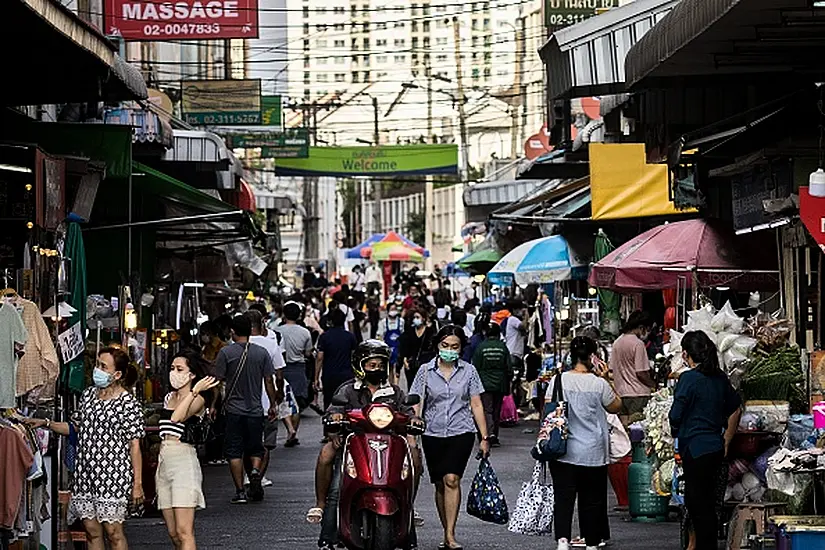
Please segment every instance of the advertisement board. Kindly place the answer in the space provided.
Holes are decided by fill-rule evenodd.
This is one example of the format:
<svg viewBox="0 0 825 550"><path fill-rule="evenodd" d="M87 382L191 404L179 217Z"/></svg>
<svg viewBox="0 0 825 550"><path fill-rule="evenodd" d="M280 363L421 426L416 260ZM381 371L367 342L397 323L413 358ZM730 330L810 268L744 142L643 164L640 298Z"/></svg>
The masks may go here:
<svg viewBox="0 0 825 550"><path fill-rule="evenodd" d="M346 177L353 176L383 176L441 174L456 174L458 166L458 147L454 144L436 144L432 145L400 145L372 147L309 147L309 158L284 159L276 163L276 172L280 175L334 176Z"/></svg>
<svg viewBox="0 0 825 550"><path fill-rule="evenodd" d="M592 17L603 11L619 6L619 0L545 0L544 5L545 25L549 28L559 28L573 25Z"/></svg>
<svg viewBox="0 0 825 550"><path fill-rule="evenodd" d="M238 38L258 38L258 0L106 0L104 9L106 34L129 40L156 40L160 41L173 40L204 40Z"/></svg>
<svg viewBox="0 0 825 550"><path fill-rule="evenodd" d="M259 133L248 133L230 134L225 136L226 142L230 148L262 148L261 158L307 158L309 154L309 134L307 129L301 128Z"/></svg>
<svg viewBox="0 0 825 550"><path fill-rule="evenodd" d="M274 95L272 96L261 96L261 124L265 126L282 126L282 98L278 95Z"/></svg>
<svg viewBox="0 0 825 550"><path fill-rule="evenodd" d="M261 96L260 79L248 80L222 80L182 81L182 110L185 121L190 124L201 125L256 125L261 124Z"/></svg>

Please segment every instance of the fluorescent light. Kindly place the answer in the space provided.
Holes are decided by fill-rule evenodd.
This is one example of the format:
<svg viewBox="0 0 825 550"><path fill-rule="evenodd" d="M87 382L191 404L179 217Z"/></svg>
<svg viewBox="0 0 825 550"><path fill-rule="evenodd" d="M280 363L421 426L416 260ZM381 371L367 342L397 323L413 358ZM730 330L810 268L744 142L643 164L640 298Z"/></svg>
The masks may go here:
<svg viewBox="0 0 825 550"><path fill-rule="evenodd" d="M198 282L187 282L189 283L185 283L182 285L186 288L202 288L204 287L204 283Z"/></svg>
<svg viewBox="0 0 825 550"><path fill-rule="evenodd" d="M0 170L4 170L8 171L24 173L32 173L32 169L22 166L4 164L0 164Z"/></svg>
<svg viewBox="0 0 825 550"><path fill-rule="evenodd" d="M721 292L729 291L730 289L730 287L726 286L720 286L716 287L717 292L718 291L723 291Z"/></svg>

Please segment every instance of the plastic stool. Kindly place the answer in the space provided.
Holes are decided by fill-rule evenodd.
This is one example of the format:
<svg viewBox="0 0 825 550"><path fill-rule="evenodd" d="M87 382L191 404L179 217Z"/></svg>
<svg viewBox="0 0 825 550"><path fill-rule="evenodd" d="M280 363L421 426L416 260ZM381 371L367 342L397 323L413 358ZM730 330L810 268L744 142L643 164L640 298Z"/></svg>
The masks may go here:
<svg viewBox="0 0 825 550"><path fill-rule="evenodd" d="M729 527L728 538L728 550L739 550L743 548L750 548L749 535L762 535L768 531L768 521L771 516L784 514L786 503L744 503L737 505ZM753 526L753 533L749 533L751 522Z"/></svg>

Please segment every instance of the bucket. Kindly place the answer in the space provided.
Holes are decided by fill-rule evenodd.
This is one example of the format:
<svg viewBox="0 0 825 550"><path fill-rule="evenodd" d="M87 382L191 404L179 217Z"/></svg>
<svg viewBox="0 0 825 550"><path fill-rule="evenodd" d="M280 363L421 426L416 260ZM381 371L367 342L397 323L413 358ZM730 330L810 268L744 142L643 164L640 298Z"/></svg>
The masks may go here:
<svg viewBox="0 0 825 550"><path fill-rule="evenodd" d="M821 401L814 404L812 408L813 419L814 423L814 429L820 429L825 428L825 401Z"/></svg>

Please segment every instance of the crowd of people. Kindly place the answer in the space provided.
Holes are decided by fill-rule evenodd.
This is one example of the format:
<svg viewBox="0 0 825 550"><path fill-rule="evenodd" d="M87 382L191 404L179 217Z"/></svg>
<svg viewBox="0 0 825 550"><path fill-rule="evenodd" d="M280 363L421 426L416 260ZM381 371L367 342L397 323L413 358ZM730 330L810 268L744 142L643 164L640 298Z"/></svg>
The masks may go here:
<svg viewBox="0 0 825 550"><path fill-rule="evenodd" d="M501 445L502 406L532 405L541 415L558 384L568 408L569 435L566 455L550 464L555 494L554 530L559 550L571 548L573 511L577 501L582 541L591 550L611 537L607 516L607 467L611 462L611 414L626 423L643 410L655 388L645 342L654 327L647 313L632 313L608 357L594 327L572 340L567 360L549 381L538 382L540 362L526 344L529 308L519 301L484 303L473 286L453 293L447 280L425 285L415 278L398 283L384 301L374 265L353 273L352 286L313 275L302 292L246 305L248 310L203 323L199 342L182 347L168 367L168 386L159 421L161 448L156 480L157 501L175 549L195 549L194 512L205 507L200 464L191 432L208 417L217 437L207 445L207 460L226 460L234 488L233 505L262 500L271 481L265 475L282 425L286 449L300 445L301 413L308 408L327 418L339 419L347 407L360 408L372 402L386 402L411 415L423 428L422 438L408 437L416 474L416 492L424 463L432 485L443 536L442 549L460 549L455 530L461 503L461 480L475 448L482 457ZM127 548L122 523L143 498L140 441L144 431L142 411L130 391L138 376L124 351L109 347L100 351L90 387L82 396L72 422L31 421L76 441L77 453L70 517L82 519L91 549ZM694 525L693 548L710 548L715 533L714 486L704 482L720 468L738 421L739 400L719 366L714 345L703 333L687 333L682 341L684 363L691 368L678 382L670 421L680 441L686 481L686 503ZM325 434L316 466L316 504L306 513L307 522L320 524L319 548L327 550L337 547L337 492L342 443L339 435ZM523 382L535 382L536 392L523 392ZM406 395L418 396L418 406L406 405ZM424 521L415 513L416 527Z"/></svg>

